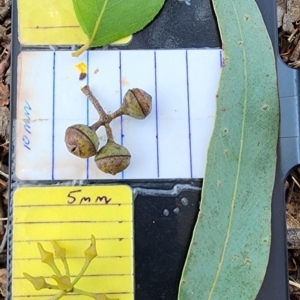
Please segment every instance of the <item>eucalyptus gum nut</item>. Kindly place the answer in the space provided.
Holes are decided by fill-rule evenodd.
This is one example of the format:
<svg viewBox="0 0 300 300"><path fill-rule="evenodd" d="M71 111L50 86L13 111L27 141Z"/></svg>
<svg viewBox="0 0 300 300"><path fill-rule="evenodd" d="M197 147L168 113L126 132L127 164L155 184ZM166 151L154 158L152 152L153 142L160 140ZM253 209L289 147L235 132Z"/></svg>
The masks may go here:
<svg viewBox="0 0 300 300"><path fill-rule="evenodd" d="M131 155L127 149L127 148L112 141L110 141L98 151L96 156L95 157L95 162L98 168L105 173L108 173L114 175L124 170L128 167L130 163Z"/></svg>
<svg viewBox="0 0 300 300"><path fill-rule="evenodd" d="M97 136L95 132L86 125L82 124L77 124L67 128L65 135L65 142L68 150L73 154L81 158L87 158L95 155L99 146L99 141Z"/></svg>
<svg viewBox="0 0 300 300"><path fill-rule="evenodd" d="M141 89L135 88L134 89L128 90L125 95L123 100L123 104L121 108L124 114L132 117L138 119L143 119L147 117L150 113L152 109L152 98L148 93Z"/></svg>

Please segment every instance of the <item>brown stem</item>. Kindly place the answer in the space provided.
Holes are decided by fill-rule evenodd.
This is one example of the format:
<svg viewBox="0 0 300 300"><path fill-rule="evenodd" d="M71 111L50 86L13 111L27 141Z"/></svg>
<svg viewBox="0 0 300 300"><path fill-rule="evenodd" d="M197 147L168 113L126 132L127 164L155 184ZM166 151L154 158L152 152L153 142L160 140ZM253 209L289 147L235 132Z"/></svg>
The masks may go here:
<svg viewBox="0 0 300 300"><path fill-rule="evenodd" d="M112 142L113 141L113 137L111 128L109 124L107 123L103 126L105 126L106 133L108 141L108 142Z"/></svg>
<svg viewBox="0 0 300 300"><path fill-rule="evenodd" d="M103 120L99 119L99 120L90 126L91 130L93 130L95 132L102 126L105 124Z"/></svg>
<svg viewBox="0 0 300 300"><path fill-rule="evenodd" d="M90 126L90 127L93 131L97 131L99 127L104 125L105 127L106 132L108 140L109 141L113 141L113 137L111 128L109 124L112 120L122 115L123 115L123 110L122 106L116 111L111 114L107 115L99 102L96 98L91 91L89 86L87 85L80 89L81 90L91 102L95 108L99 115L99 120L95 123Z"/></svg>
<svg viewBox="0 0 300 300"><path fill-rule="evenodd" d="M91 102L95 108L99 115L99 119L102 119L106 123L107 115L97 99L96 98L92 93L89 86L87 85L82 88L81 89L81 90L87 97Z"/></svg>
<svg viewBox="0 0 300 300"><path fill-rule="evenodd" d="M122 105L118 110L107 116L112 120L123 115L124 114L123 109Z"/></svg>
<svg viewBox="0 0 300 300"><path fill-rule="evenodd" d="M105 116L106 120L105 121L101 119L100 119L96 122L89 127L94 131L97 131L100 127L106 124L108 124L113 120L122 115L123 115L122 107L116 111L111 114Z"/></svg>

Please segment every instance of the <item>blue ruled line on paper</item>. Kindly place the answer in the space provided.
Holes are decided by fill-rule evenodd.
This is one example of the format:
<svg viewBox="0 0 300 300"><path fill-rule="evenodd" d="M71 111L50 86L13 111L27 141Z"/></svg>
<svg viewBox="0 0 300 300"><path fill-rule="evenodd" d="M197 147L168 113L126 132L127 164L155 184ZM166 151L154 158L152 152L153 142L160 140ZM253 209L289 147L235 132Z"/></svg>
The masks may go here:
<svg viewBox="0 0 300 300"><path fill-rule="evenodd" d="M189 134L188 132L189 147L190 165L190 174L191 178L193 178L193 174L192 159L192 155L191 138L191 128L190 111L190 102L189 85L189 75L188 58L188 52L186 49L186 77L187 95L188 113L188 128Z"/></svg>
<svg viewBox="0 0 300 300"><path fill-rule="evenodd" d="M119 78L120 86L119 84L120 90L120 106L122 105L123 97L122 79L122 55L120 50L119 53ZM121 136L121 145L123 145L124 134L123 133L123 116L120 117ZM123 180L124 178L124 172L123 170L121 176Z"/></svg>
<svg viewBox="0 0 300 300"><path fill-rule="evenodd" d="M158 124L158 107L157 90L157 64L156 55L156 51L154 51L154 65L155 83L155 105L156 123L156 143L157 161L157 175L158 179L160 175L159 158L159 141Z"/></svg>
<svg viewBox="0 0 300 300"><path fill-rule="evenodd" d="M53 78L52 76L53 83L52 90L53 94L52 101L52 160L51 177L53 181L55 178L55 155L54 157L55 136L54 132L55 128L55 90L56 86L55 82L56 78L55 79L56 65L56 53L54 50L53 55Z"/></svg>
<svg viewBox="0 0 300 300"><path fill-rule="evenodd" d="M87 59L86 57L87 61L86 60L87 67L87 85L89 85L89 51L87 51ZM87 107L86 118L86 122L88 126L90 125L89 122L89 107L90 103L89 99L85 100L87 101ZM89 158L87 158L86 161L86 179L89 179Z"/></svg>

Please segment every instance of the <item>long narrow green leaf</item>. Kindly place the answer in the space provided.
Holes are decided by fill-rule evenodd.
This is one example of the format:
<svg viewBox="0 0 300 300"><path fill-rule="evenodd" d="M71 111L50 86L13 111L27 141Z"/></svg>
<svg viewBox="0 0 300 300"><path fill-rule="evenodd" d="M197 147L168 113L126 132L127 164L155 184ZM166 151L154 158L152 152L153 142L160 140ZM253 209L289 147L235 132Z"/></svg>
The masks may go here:
<svg viewBox="0 0 300 300"><path fill-rule="evenodd" d="M209 149L199 217L195 229L180 284L179 300L255 300L264 278L268 262L271 236L271 201L274 182L276 162L276 151L279 123L279 107L275 61L272 46L260 12L254 0L212 0L217 17L224 50L224 62L217 99L217 115L214 130Z"/></svg>
<svg viewBox="0 0 300 300"><path fill-rule="evenodd" d="M73 0L73 5L77 19L88 38L87 42L80 51L75 52L74 56L78 56L89 47L94 46L102 46L116 41L134 33L144 28L152 20L162 7L164 3L164 0L85 0Z"/></svg>

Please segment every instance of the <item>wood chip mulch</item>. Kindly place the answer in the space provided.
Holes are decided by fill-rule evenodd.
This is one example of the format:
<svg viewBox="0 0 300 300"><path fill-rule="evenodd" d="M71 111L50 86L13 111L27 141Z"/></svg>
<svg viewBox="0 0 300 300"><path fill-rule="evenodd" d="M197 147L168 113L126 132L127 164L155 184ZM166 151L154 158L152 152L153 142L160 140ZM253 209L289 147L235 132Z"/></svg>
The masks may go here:
<svg viewBox="0 0 300 300"><path fill-rule="evenodd" d="M6 228L8 197L8 181L9 177L8 164L9 142L10 112L10 53L11 31L11 10L10 1L6 0L0 0L0 300L5 299L6 291L6 234L5 236Z"/></svg>

